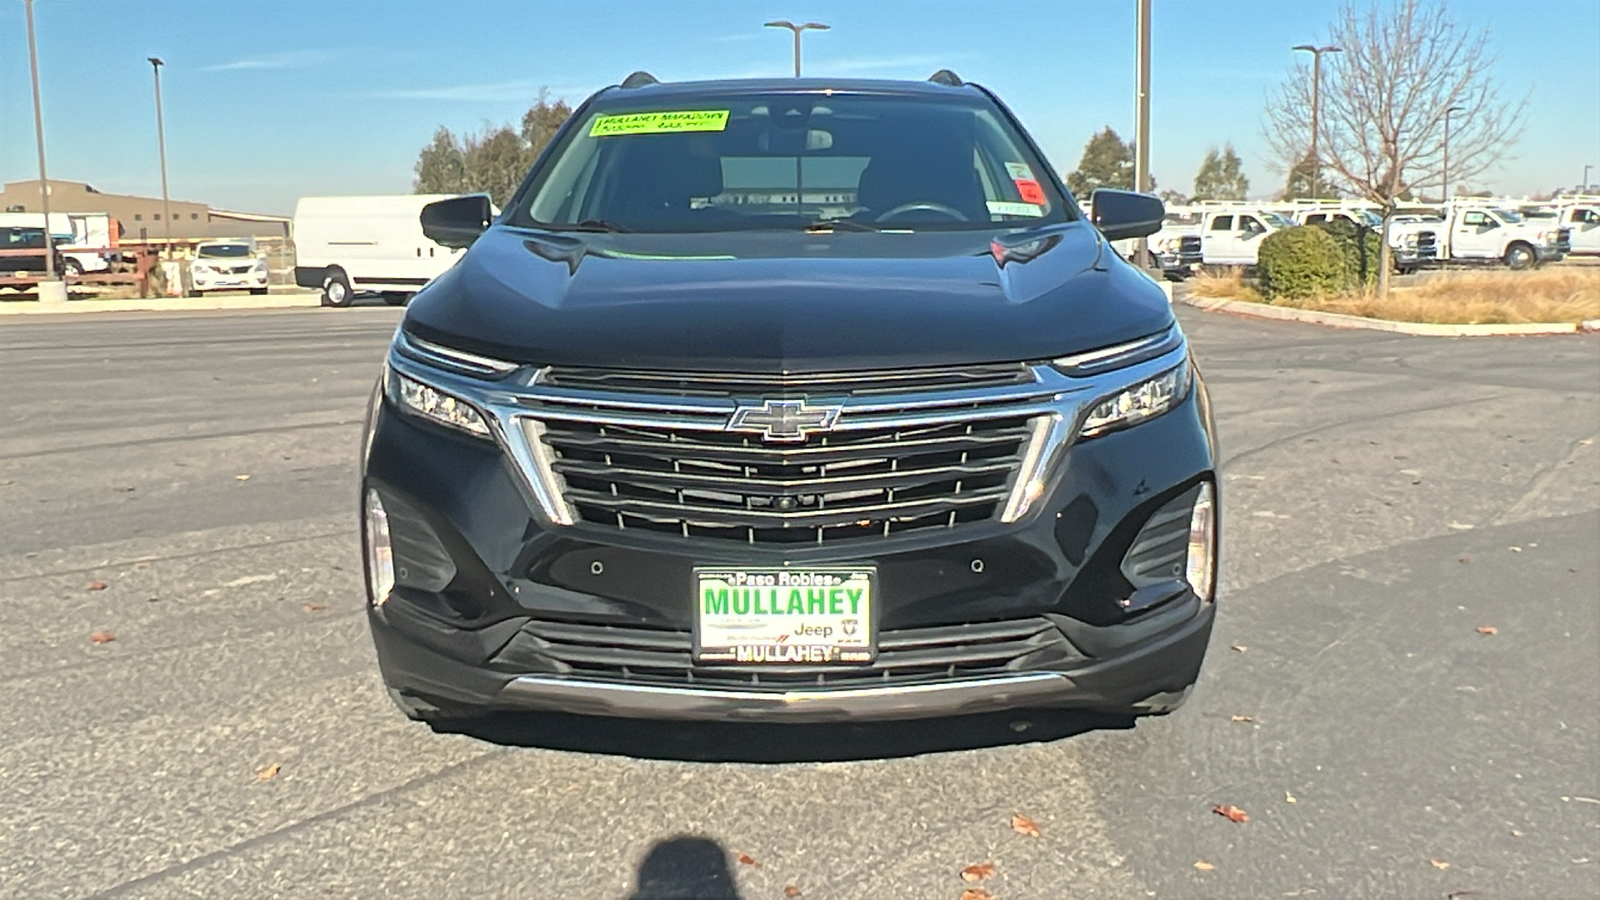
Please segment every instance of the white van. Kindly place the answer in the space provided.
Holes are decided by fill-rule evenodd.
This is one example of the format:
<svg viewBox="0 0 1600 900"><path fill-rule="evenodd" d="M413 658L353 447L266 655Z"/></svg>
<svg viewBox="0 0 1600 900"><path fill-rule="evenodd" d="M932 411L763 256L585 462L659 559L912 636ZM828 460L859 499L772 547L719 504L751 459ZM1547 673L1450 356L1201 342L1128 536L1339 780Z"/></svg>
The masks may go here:
<svg viewBox="0 0 1600 900"><path fill-rule="evenodd" d="M453 196L436 194L328 197L305 197L298 201L292 225L295 248L295 281L300 287L321 288L324 306L348 306L358 293L379 293L390 305L402 305L428 281L447 270L463 251L440 246L423 235L418 218L424 205Z"/></svg>

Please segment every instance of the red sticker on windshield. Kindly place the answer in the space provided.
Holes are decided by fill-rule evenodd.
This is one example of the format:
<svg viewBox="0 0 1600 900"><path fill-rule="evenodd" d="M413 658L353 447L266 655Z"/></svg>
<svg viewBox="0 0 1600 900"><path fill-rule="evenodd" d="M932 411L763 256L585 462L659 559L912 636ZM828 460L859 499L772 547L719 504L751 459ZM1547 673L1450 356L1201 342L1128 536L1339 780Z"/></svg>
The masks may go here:
<svg viewBox="0 0 1600 900"><path fill-rule="evenodd" d="M1038 181L1030 179L1015 179L1014 183L1023 202L1044 205L1046 201L1045 195Z"/></svg>

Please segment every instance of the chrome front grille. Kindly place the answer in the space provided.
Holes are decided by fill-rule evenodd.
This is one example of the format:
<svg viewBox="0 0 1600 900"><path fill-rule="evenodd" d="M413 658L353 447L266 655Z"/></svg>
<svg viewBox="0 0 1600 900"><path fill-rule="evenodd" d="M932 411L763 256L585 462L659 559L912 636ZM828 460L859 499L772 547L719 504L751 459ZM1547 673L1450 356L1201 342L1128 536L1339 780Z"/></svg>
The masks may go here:
<svg viewBox="0 0 1600 900"><path fill-rule="evenodd" d="M1003 621L880 631L877 658L870 666L732 666L694 665L691 634L684 631L532 620L489 662L497 668L515 672L547 672L585 680L684 687L714 687L779 690L798 687L854 687L936 681L1035 669L1082 659L1081 655L1048 618L1037 617Z"/></svg>
<svg viewBox="0 0 1600 900"><path fill-rule="evenodd" d="M1019 474L1064 388L1061 374L1015 363L955 368L790 375L739 375L570 369L541 369L530 394L519 396L520 420L535 464L558 494L568 521L592 526L757 544L799 545L886 537L920 529L949 529L1002 516L1016 488ZM780 401L801 409L828 410L825 423L800 433L747 428L745 415Z"/></svg>
<svg viewBox="0 0 1600 900"><path fill-rule="evenodd" d="M755 436L669 427L545 421L542 438L552 453L551 468L563 479L566 499L584 522L694 537L717 538L752 543L814 543L884 536L920 529L943 528L994 518L1006 500L1031 433L1027 417L1014 417L835 432L813 436L804 444L772 445Z"/></svg>
<svg viewBox="0 0 1600 900"><path fill-rule="evenodd" d="M550 367L541 374L540 383L551 387L678 396L714 396L786 397L803 395L864 396L934 390L961 390L1033 383L1034 377L1031 368L1018 362L967 366L954 369L913 369L860 372L771 375L731 373L659 372L571 367Z"/></svg>

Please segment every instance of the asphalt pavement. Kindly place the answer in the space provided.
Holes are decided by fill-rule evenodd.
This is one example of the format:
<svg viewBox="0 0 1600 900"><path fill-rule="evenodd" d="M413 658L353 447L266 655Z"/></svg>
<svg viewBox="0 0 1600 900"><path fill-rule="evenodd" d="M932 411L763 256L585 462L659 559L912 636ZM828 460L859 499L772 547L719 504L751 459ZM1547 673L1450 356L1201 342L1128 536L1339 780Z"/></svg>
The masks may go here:
<svg viewBox="0 0 1600 900"><path fill-rule="evenodd" d="M381 897L745 898L950 898L962 895L962 867L992 862L997 874L977 884L998 898L1589 898L1600 894L1600 337L1411 338L1180 310L1213 393L1223 449L1224 552L1219 622L1203 677L1189 705L1167 718L1105 720L1047 711L886 725L683 725L544 716L503 717L461 734L405 721L382 692L362 614L354 466L363 409L398 309L19 316L0 328L0 764L0 898ZM1012 830L1015 813L1037 822L1037 838ZM1249 813L1239 824L1211 811L1222 803Z"/></svg>

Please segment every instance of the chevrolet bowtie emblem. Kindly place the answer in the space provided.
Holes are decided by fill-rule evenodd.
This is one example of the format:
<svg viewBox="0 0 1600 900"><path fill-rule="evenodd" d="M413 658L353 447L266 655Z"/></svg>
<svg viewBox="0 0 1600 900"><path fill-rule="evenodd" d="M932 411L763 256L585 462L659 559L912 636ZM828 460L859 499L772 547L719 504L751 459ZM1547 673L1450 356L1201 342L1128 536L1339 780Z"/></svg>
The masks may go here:
<svg viewBox="0 0 1600 900"><path fill-rule="evenodd" d="M841 407L836 405L811 405L803 400L767 400L758 406L739 405L724 429L730 432L759 433L766 442L803 442L809 433L831 430L841 411Z"/></svg>

